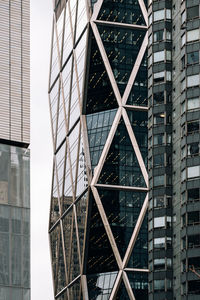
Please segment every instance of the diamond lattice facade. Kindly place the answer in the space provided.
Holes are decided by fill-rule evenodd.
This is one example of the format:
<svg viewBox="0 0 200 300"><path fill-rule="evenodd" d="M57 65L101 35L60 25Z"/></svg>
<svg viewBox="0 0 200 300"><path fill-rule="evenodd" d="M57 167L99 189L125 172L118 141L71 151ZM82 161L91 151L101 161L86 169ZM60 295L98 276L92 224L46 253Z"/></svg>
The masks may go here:
<svg viewBox="0 0 200 300"><path fill-rule="evenodd" d="M148 185L147 164L147 53L147 1L139 0L101 1L73 0L63 1L54 1L51 59L49 83L49 97L54 153L54 160L49 229L55 298L60 300L101 299L139 300L148 298L148 269L147 228Z"/></svg>

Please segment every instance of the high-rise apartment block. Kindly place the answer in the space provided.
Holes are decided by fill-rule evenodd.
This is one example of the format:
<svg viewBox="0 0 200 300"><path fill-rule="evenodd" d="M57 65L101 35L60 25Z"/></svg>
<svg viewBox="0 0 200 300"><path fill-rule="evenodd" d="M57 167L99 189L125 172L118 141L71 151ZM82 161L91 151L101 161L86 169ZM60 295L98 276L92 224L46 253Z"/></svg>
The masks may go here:
<svg viewBox="0 0 200 300"><path fill-rule="evenodd" d="M199 152L200 86L199 63L200 41L199 17L200 9L199 0L153 0L149 1L139 0L72 0L64 1L54 1L53 33L49 87L49 94L54 152L54 162L49 232L51 245L55 298L65 300L85 299L92 300L118 299L123 300L197 300L200 296L200 163Z"/></svg>
<svg viewBox="0 0 200 300"><path fill-rule="evenodd" d="M0 2L0 299L5 300L30 300L30 209L29 156L29 135L30 131L29 116L30 97L29 92L30 78L29 69L29 0L5 0Z"/></svg>
<svg viewBox="0 0 200 300"><path fill-rule="evenodd" d="M49 94L54 152L54 163L49 231L50 237L54 285L55 299L75 300L82 299L146 299L148 292L148 272L147 217L146 213L148 205L147 146L147 124L148 116L147 97L147 46L148 42L147 25L148 20L147 9L147 1L140 0L118 1L95 1L75 0L65 1L54 1L52 49L49 85Z"/></svg>
<svg viewBox="0 0 200 300"><path fill-rule="evenodd" d="M149 229L149 300L169 300L173 299L180 300L197 300L200 296L200 204L199 198L200 184L199 130L200 108L200 88L199 61L200 43L199 0L154 1L149 2L149 38L148 55L149 105Z"/></svg>

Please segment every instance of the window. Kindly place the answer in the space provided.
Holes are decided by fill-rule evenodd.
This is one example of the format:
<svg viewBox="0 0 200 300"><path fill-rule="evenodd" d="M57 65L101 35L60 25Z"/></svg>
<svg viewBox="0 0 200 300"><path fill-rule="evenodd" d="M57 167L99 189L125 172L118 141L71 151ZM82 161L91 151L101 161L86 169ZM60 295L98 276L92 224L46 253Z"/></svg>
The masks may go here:
<svg viewBox="0 0 200 300"><path fill-rule="evenodd" d="M200 295L200 287L199 289L200 285L200 280L190 280L192 281L188 281L188 294L196 295ZM199 299L199 296L198 297Z"/></svg>
<svg viewBox="0 0 200 300"><path fill-rule="evenodd" d="M162 51L156 52L153 54L154 58L154 62L158 62L166 60L165 59L165 51L164 50Z"/></svg>
<svg viewBox="0 0 200 300"><path fill-rule="evenodd" d="M191 167L188 167L187 169L188 173L188 177L189 179L192 178L199 177L200 175L200 166L195 166Z"/></svg>
<svg viewBox="0 0 200 300"><path fill-rule="evenodd" d="M158 217L154 218L154 228L164 228L165 226L165 217L164 216L162 217Z"/></svg>
<svg viewBox="0 0 200 300"><path fill-rule="evenodd" d="M154 42L158 42L163 40L164 38L164 30L160 30L155 32L154 33Z"/></svg>
<svg viewBox="0 0 200 300"><path fill-rule="evenodd" d="M164 166L164 153L162 154L154 155L153 159L154 165L154 167L159 166Z"/></svg>
<svg viewBox="0 0 200 300"><path fill-rule="evenodd" d="M161 72L154 73L154 83L159 83L164 81L165 76L165 72L163 71Z"/></svg>
<svg viewBox="0 0 200 300"><path fill-rule="evenodd" d="M153 13L154 17L154 21L159 21L165 19L165 11L163 10L159 10L157 11L156 11Z"/></svg>
<svg viewBox="0 0 200 300"><path fill-rule="evenodd" d="M188 20L194 18L199 17L199 5L194 6L189 8L187 8L187 18Z"/></svg>
<svg viewBox="0 0 200 300"><path fill-rule="evenodd" d="M165 114L163 113L159 114L154 115L154 125L159 125L157 124L161 125L159 124L164 124L164 122Z"/></svg>
<svg viewBox="0 0 200 300"><path fill-rule="evenodd" d="M159 145L164 144L164 134L156 134L158 135L154 135L153 140L154 138L154 145Z"/></svg>
<svg viewBox="0 0 200 300"><path fill-rule="evenodd" d="M198 201L200 198L200 190L197 188L193 188L195 189L189 189L188 192L188 200L189 202Z"/></svg>
<svg viewBox="0 0 200 300"><path fill-rule="evenodd" d="M160 208L165 206L164 196L158 196L153 199L154 201L154 208Z"/></svg>
<svg viewBox="0 0 200 300"><path fill-rule="evenodd" d="M187 152L189 156L191 156L198 155L199 153L199 142L195 142L195 143L188 144L187 147Z"/></svg>
<svg viewBox="0 0 200 300"><path fill-rule="evenodd" d="M192 121L187 123L187 132L188 134L192 134L196 132L199 132L199 122L197 119L196 121Z"/></svg>
<svg viewBox="0 0 200 300"><path fill-rule="evenodd" d="M158 259L154 259L154 268L155 272L157 270L165 269L165 258L160 258Z"/></svg>
<svg viewBox="0 0 200 300"><path fill-rule="evenodd" d="M194 235L188 236L188 248L200 247L200 235L198 234L196 235Z"/></svg>
<svg viewBox="0 0 200 300"><path fill-rule="evenodd" d="M193 51L195 52L191 52L187 54L187 64L194 64L199 62L199 51Z"/></svg>
<svg viewBox="0 0 200 300"><path fill-rule="evenodd" d="M171 10L170 9L166 9L166 19L171 19Z"/></svg>
<svg viewBox="0 0 200 300"><path fill-rule="evenodd" d="M188 225L192 225L199 224L200 222L200 211L196 211L192 212L188 212L188 219L187 217L188 221Z"/></svg>
<svg viewBox="0 0 200 300"><path fill-rule="evenodd" d="M154 280L154 290L165 290L165 280L164 279L162 280Z"/></svg>
<svg viewBox="0 0 200 300"><path fill-rule="evenodd" d="M195 30L188 31L187 34L187 42L191 42L199 39L199 34L200 30L198 29L193 29Z"/></svg>
<svg viewBox="0 0 200 300"><path fill-rule="evenodd" d="M166 33L166 40L171 40L171 32L167 30Z"/></svg>
<svg viewBox="0 0 200 300"><path fill-rule="evenodd" d="M199 109L200 107L200 99L199 97L197 98L191 98L187 100L187 108L188 110L195 109Z"/></svg>
<svg viewBox="0 0 200 300"><path fill-rule="evenodd" d="M160 237L162 238L155 238L154 241L154 248L156 249L160 249L165 248L165 237Z"/></svg>
<svg viewBox="0 0 200 300"><path fill-rule="evenodd" d="M161 93L154 93L153 95L154 105L161 104L165 103L164 102L164 92L159 92Z"/></svg>
<svg viewBox="0 0 200 300"><path fill-rule="evenodd" d="M187 87L191 87L199 85L200 81L200 75L198 74L194 75L192 75L187 77Z"/></svg>

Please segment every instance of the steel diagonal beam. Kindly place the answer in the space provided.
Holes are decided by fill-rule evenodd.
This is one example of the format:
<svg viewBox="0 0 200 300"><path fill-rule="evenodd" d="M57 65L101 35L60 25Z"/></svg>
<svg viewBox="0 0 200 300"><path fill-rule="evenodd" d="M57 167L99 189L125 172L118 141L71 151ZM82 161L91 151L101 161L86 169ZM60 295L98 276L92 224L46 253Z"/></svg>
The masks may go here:
<svg viewBox="0 0 200 300"><path fill-rule="evenodd" d="M102 221L107 234L107 236L108 238L113 251L113 253L117 262L119 269L122 269L122 262L117 246L109 223L103 206L99 195L97 189L93 186L91 186L91 187L95 201L97 205Z"/></svg>
<svg viewBox="0 0 200 300"><path fill-rule="evenodd" d="M122 104L125 105L129 96L130 93L136 77L140 66L146 50L148 43L148 32L146 32L143 42L140 49L132 71L127 85L122 99Z"/></svg>
<svg viewBox="0 0 200 300"><path fill-rule="evenodd" d="M94 186L97 182L99 178L101 170L102 170L106 157L110 148L112 142L120 120L122 113L122 107L119 107L114 120L111 128L109 133L104 147L101 155L99 161L98 165L96 166L94 170L94 175L91 184L92 185Z"/></svg>
<svg viewBox="0 0 200 300"><path fill-rule="evenodd" d="M146 184L148 188L148 175L140 150L136 139L131 125L126 111L123 107L123 109L122 114L124 119L127 130L129 134L130 140L131 138L132 145L134 150L140 167Z"/></svg>
<svg viewBox="0 0 200 300"><path fill-rule="evenodd" d="M131 287L128 277L125 271L123 271L123 280L127 290L128 294L130 298L130 300L136 300Z"/></svg>
<svg viewBox="0 0 200 300"><path fill-rule="evenodd" d="M107 56L104 46L99 33L97 26L94 22L90 22L95 38L99 48L100 54L101 52L102 59L104 63L107 72L108 78L109 76L110 82L112 87L117 101L119 106L121 106L122 105L122 101L120 93L115 79L113 74L112 69L110 65L110 63Z"/></svg>
<svg viewBox="0 0 200 300"><path fill-rule="evenodd" d="M81 278L81 283L83 296L83 300L89 300L88 292L87 281L86 275L82 275Z"/></svg>
<svg viewBox="0 0 200 300"><path fill-rule="evenodd" d="M123 272L121 269L118 273L118 274L113 287L109 300L115 300L117 292L121 283L122 279Z"/></svg>
<svg viewBox="0 0 200 300"><path fill-rule="evenodd" d="M94 5L93 9L93 13L91 18L91 22L92 21L96 20L100 11L101 7L103 3L103 0L98 0Z"/></svg>
<svg viewBox="0 0 200 300"><path fill-rule="evenodd" d="M147 194L144 201L141 211L136 224L130 241L125 255L123 261L123 270L127 265L129 260L133 249L137 238L143 221L148 207L148 194Z"/></svg>
<svg viewBox="0 0 200 300"><path fill-rule="evenodd" d="M111 21L99 20L95 20L93 21L97 24L103 24L109 26L116 27L120 27L128 29L146 29L147 31L148 27L147 26L141 25L132 24L126 23L115 22Z"/></svg>
<svg viewBox="0 0 200 300"><path fill-rule="evenodd" d="M138 0L141 10L143 14L143 16L145 20L147 27L148 25L148 13L145 5L143 0Z"/></svg>

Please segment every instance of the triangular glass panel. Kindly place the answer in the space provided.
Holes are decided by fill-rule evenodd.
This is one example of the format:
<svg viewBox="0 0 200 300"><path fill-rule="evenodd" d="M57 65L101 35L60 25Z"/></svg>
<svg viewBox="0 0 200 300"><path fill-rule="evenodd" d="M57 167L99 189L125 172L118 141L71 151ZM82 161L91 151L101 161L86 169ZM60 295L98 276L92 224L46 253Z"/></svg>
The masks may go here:
<svg viewBox="0 0 200 300"><path fill-rule="evenodd" d="M146 214L144 219L134 246L131 256L128 263L128 268L148 269L148 231L147 214Z"/></svg>
<svg viewBox="0 0 200 300"><path fill-rule="evenodd" d="M69 6L71 17L72 24L73 36L75 36L75 27L76 19L77 7L77 3L78 1L71 0L67 1L69 2Z"/></svg>
<svg viewBox="0 0 200 300"><path fill-rule="evenodd" d="M59 101L59 91L60 89L59 84L59 80L57 80L52 89L49 95L50 101L50 105L51 119L53 130L53 139L55 143L56 136L57 118L57 113Z"/></svg>
<svg viewBox="0 0 200 300"><path fill-rule="evenodd" d="M132 128L136 139L146 167L147 169L148 157L148 112L146 111L134 111L131 110L127 111Z"/></svg>
<svg viewBox="0 0 200 300"><path fill-rule="evenodd" d="M62 244L62 239L61 235L60 222L53 230L50 234L51 251L53 270L54 280L55 290L55 294L56 294L63 289L66 285L66 278L65 271L64 260Z"/></svg>
<svg viewBox="0 0 200 300"><path fill-rule="evenodd" d="M54 164L53 175L53 180L52 189L51 200L50 217L50 225L49 223L50 228L52 227L59 218L60 217L59 204L59 196L57 184L56 172L56 168Z"/></svg>
<svg viewBox="0 0 200 300"><path fill-rule="evenodd" d="M63 70L62 70L63 88L64 97L65 107L66 117L67 123L68 125L69 115L68 117L69 111L69 105L71 93L70 91L71 87L71 79L73 67L73 57L71 56L65 66Z"/></svg>
<svg viewBox="0 0 200 300"><path fill-rule="evenodd" d="M72 53L73 46L73 42L71 30L70 19L69 10L68 8L69 4L67 0L66 7L66 14L65 18L64 35L63 49L62 62L62 66L63 66L69 57Z"/></svg>
<svg viewBox="0 0 200 300"><path fill-rule="evenodd" d="M76 178L77 172L77 164L79 155L80 141L80 134L81 126L80 128L80 123L79 121L70 133L69 138L68 136L69 142L69 147L71 162L72 173L73 179L73 184L75 185Z"/></svg>
<svg viewBox="0 0 200 300"><path fill-rule="evenodd" d="M79 0L78 3L77 22L76 20L76 43L78 39L82 33L87 24L87 14L86 5L84 1L81 1ZM82 49L83 51L83 48Z"/></svg>
<svg viewBox="0 0 200 300"><path fill-rule="evenodd" d="M147 52L146 52L142 61L140 67L138 71L133 85L126 104L129 105L139 106L146 107L148 106L148 84L147 80L148 76L147 71Z"/></svg>
<svg viewBox="0 0 200 300"><path fill-rule="evenodd" d="M109 133L115 117L117 109L112 109L114 110L103 111L105 112L100 112L92 114L86 116L87 124L87 129L90 154L92 169L98 164L100 156L104 147Z"/></svg>
<svg viewBox="0 0 200 300"><path fill-rule="evenodd" d="M136 300L139 300L148 299L148 273L144 272L127 272L128 278L132 289Z"/></svg>
<svg viewBox="0 0 200 300"><path fill-rule="evenodd" d="M66 2L63 0L55 0L54 2L55 4L54 9L56 17L56 21L59 22L59 18L63 18L63 16L62 16L65 6Z"/></svg>
<svg viewBox="0 0 200 300"><path fill-rule="evenodd" d="M50 87L51 87L55 80L58 76L60 69L60 65L58 53L57 42L55 28L54 29L52 39L53 39L52 48L51 60L50 73Z"/></svg>
<svg viewBox="0 0 200 300"><path fill-rule="evenodd" d="M64 6L63 4L60 8L60 14L58 19L56 23L57 28L58 40L60 55L61 58L62 48L63 36L63 32L64 19L65 11ZM66 1L59 1L61 2L59 3L63 2L62 3Z"/></svg>
<svg viewBox="0 0 200 300"><path fill-rule="evenodd" d="M85 189L86 189L88 185L88 181L87 177L86 168L85 154L84 152L83 137L81 133L80 139L79 154L77 171L76 178L76 184L75 188L76 192L76 198L80 196Z"/></svg>
<svg viewBox="0 0 200 300"><path fill-rule="evenodd" d="M118 290L117 293L115 300L130 300L130 298L128 294L124 283L123 280L121 282Z"/></svg>
<svg viewBox="0 0 200 300"><path fill-rule="evenodd" d="M146 194L147 193L141 192L130 191L103 189L98 188L98 190L101 201L103 206L114 237L119 251L122 259L123 259L130 241L132 234L140 213Z"/></svg>
<svg viewBox="0 0 200 300"><path fill-rule="evenodd" d="M83 251L85 235L85 229L86 216L88 204L88 192L86 192L76 204L76 211L78 228L79 240L80 247L81 261L83 258Z"/></svg>
<svg viewBox="0 0 200 300"><path fill-rule="evenodd" d="M86 47L88 31L86 30L78 43L75 49L76 56L76 60L78 77L78 82L79 86L81 103L82 103L83 83L84 83L85 75L85 71L84 73L85 67L85 63ZM79 5L84 5L85 8L85 4L83 1L79 1Z"/></svg>
<svg viewBox="0 0 200 300"><path fill-rule="evenodd" d="M97 206L93 197L91 197L90 202L91 209L90 214L88 221L89 222L88 226L89 230L88 237L88 244L87 265L87 274L91 274L116 271L118 268L112 249L105 230L101 217L98 210Z"/></svg>
<svg viewBox="0 0 200 300"><path fill-rule="evenodd" d="M118 126L108 153L99 178L98 183L106 184L119 185L141 187L146 187L146 185L134 150L124 121L121 119Z"/></svg>
<svg viewBox="0 0 200 300"><path fill-rule="evenodd" d="M69 207L72 204L73 200L73 185L71 181L71 177L69 161L69 155L70 154L66 153L65 169L64 178L63 188L63 192L61 201L61 205L62 213L64 213Z"/></svg>
<svg viewBox="0 0 200 300"><path fill-rule="evenodd" d="M79 97L77 81L75 68L75 64L74 63L73 70L72 84L71 95L70 102L69 119L69 130L73 127L80 115Z"/></svg>
<svg viewBox="0 0 200 300"><path fill-rule="evenodd" d="M75 218L73 221L73 227L71 239L70 252L70 260L69 264L68 273L69 282L72 282L79 274L80 276L80 267L78 251L78 247L76 231Z"/></svg>
<svg viewBox="0 0 200 300"><path fill-rule="evenodd" d="M145 36L146 31L141 29L131 29L118 27L114 27L102 25L99 25L98 27L101 38L109 61L117 84L122 97L126 87L134 65L137 57Z"/></svg>
<svg viewBox="0 0 200 300"><path fill-rule="evenodd" d="M118 107L117 99L116 101L113 90L106 70L97 44L94 36L92 34L91 41L90 57L87 63L89 67L88 81L88 85L86 88L87 92L86 99L86 114L96 113L94 112L109 110Z"/></svg>
<svg viewBox="0 0 200 300"><path fill-rule="evenodd" d="M66 136L67 133L66 130L65 115L63 101L62 90L60 89L59 106L58 114L57 116L58 120L57 129L56 144L56 148L57 150L59 146Z"/></svg>
<svg viewBox="0 0 200 300"><path fill-rule="evenodd" d="M65 165L67 157L66 150L66 141L65 141L60 148L56 154L56 162L58 177L58 183L60 194L61 196L63 192L64 171Z"/></svg>
<svg viewBox="0 0 200 300"><path fill-rule="evenodd" d="M104 0L99 14L97 19L100 20L114 22L131 24L138 25L146 25L140 6L138 0L122 0L124 1L118 0L112 1L108 0Z"/></svg>
<svg viewBox="0 0 200 300"><path fill-rule="evenodd" d="M71 243L72 237L73 227L74 217L73 208L70 208L70 209L67 213L62 220L63 230L64 242L65 252L66 262L67 270L69 270L70 260Z"/></svg>
<svg viewBox="0 0 200 300"><path fill-rule="evenodd" d="M94 274L87 276L88 290L89 295L89 299L103 299L108 300L112 291L115 281L117 277L118 272L109 272L107 273L100 273Z"/></svg>
<svg viewBox="0 0 200 300"><path fill-rule="evenodd" d="M75 281L72 286L70 286L69 290L68 288L69 292L69 299L72 300L81 300L82 295L80 294L82 294L81 291L81 283L80 279L79 279Z"/></svg>

